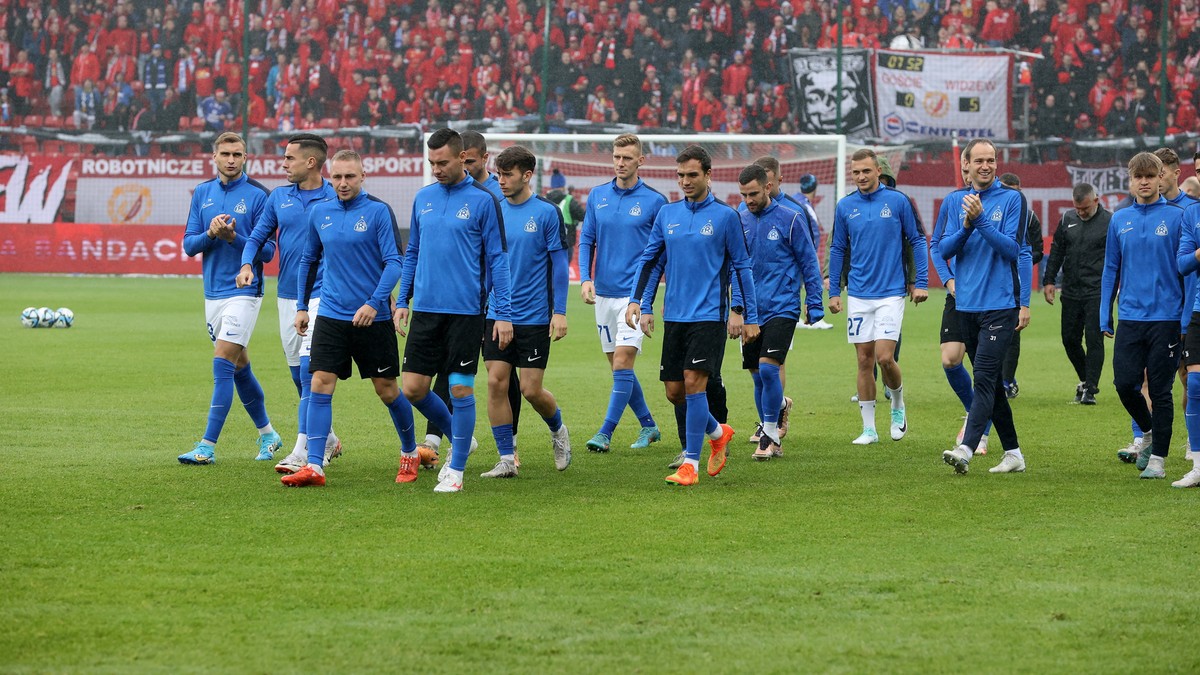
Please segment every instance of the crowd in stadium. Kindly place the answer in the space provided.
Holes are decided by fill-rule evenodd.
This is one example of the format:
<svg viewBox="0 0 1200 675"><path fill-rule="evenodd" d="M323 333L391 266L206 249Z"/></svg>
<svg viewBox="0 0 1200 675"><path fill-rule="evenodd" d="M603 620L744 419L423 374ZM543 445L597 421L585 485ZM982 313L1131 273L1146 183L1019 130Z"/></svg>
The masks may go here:
<svg viewBox="0 0 1200 675"><path fill-rule="evenodd" d="M250 52L242 54L243 4L237 0L152 3L121 0L6 2L0 18L0 124L15 125L34 115L43 124L121 130L240 129L240 100L246 96L252 126L283 131L344 125L433 124L456 120L537 115L544 89L549 120L582 119L596 123L636 123L644 127L740 133L786 133L795 129L786 52L795 47L831 47L837 44L836 3L828 1L704 0L696 4L646 0L560 0L550 21L548 81L542 82L543 17L539 4L528 0L467 0L417 1L257 0L248 22ZM1044 0L855 0L845 5L843 45L887 48L890 44L959 49L1002 47L1038 52L1046 58L1020 60L1019 81L1032 89L1030 138L1084 138L1159 133L1159 59L1157 2L1146 6L1122 0L1068 0L1054 5ZM1170 2L1166 133L1199 130L1194 95L1200 72L1197 0ZM250 86L243 90L243 67Z"/></svg>

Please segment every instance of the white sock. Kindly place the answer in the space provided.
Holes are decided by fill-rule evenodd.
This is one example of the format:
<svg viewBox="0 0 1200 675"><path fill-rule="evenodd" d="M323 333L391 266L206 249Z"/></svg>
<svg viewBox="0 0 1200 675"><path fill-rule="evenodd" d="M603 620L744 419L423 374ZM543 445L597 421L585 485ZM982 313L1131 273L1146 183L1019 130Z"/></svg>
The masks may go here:
<svg viewBox="0 0 1200 675"><path fill-rule="evenodd" d="M723 435L723 429L720 423L712 433L707 433L707 437L712 440L719 440Z"/></svg>
<svg viewBox="0 0 1200 675"><path fill-rule="evenodd" d="M903 398L903 388L902 386L895 389L887 388L891 395L891 410L900 410L904 409Z"/></svg>
<svg viewBox="0 0 1200 675"><path fill-rule="evenodd" d="M302 433L297 435L295 445L292 452L295 453L303 453L307 446L307 435Z"/></svg>
<svg viewBox="0 0 1200 675"><path fill-rule="evenodd" d="M515 454L503 454L499 456L502 461L506 461L510 463L515 463Z"/></svg>
<svg viewBox="0 0 1200 675"><path fill-rule="evenodd" d="M686 458L685 463L689 465L698 472L699 468L699 460L687 459Z"/></svg>
<svg viewBox="0 0 1200 675"><path fill-rule="evenodd" d="M336 447L339 443L339 439L338 437L331 428L327 436L327 448L331 449Z"/></svg>
<svg viewBox="0 0 1200 675"><path fill-rule="evenodd" d="M1193 463L1193 469L1199 471L1200 471L1200 453L1193 453L1192 457Z"/></svg>
<svg viewBox="0 0 1200 675"><path fill-rule="evenodd" d="M452 469L448 469L446 473L446 478L452 482L462 484L463 482L463 471L457 471Z"/></svg>
<svg viewBox="0 0 1200 675"><path fill-rule="evenodd" d="M440 449L441 436L427 434L424 439L424 443L431 448L436 451Z"/></svg>
<svg viewBox="0 0 1200 675"><path fill-rule="evenodd" d="M860 401L859 404L863 427L865 429L875 429L875 401Z"/></svg>
<svg viewBox="0 0 1200 675"><path fill-rule="evenodd" d="M1006 455L1011 455L1023 461L1024 461L1023 455L1019 447L1011 450L1004 451Z"/></svg>
<svg viewBox="0 0 1200 675"><path fill-rule="evenodd" d="M305 465L319 475L324 476L325 474L323 467L318 464L309 463Z"/></svg>
<svg viewBox="0 0 1200 675"><path fill-rule="evenodd" d="M401 452L401 457L411 458L415 458L419 456L419 454L415 448L411 451L406 451L402 449Z"/></svg>
<svg viewBox="0 0 1200 675"><path fill-rule="evenodd" d="M762 425L763 429L763 434L769 436L772 440L778 444L779 440L778 427L777 423L765 423Z"/></svg>
<svg viewBox="0 0 1200 675"><path fill-rule="evenodd" d="M272 425L269 423L263 427L258 429L259 435L265 435L273 432L274 430Z"/></svg>
<svg viewBox="0 0 1200 675"><path fill-rule="evenodd" d="M1160 469L1164 469L1164 458L1158 456L1152 455L1149 460L1148 467Z"/></svg>

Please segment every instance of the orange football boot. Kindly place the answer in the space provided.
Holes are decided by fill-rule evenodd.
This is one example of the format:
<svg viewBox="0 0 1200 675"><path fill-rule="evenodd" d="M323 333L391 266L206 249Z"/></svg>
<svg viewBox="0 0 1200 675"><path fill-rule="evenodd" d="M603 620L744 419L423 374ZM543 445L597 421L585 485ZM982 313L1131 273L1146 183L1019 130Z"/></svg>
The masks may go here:
<svg viewBox="0 0 1200 675"><path fill-rule="evenodd" d="M326 486L326 478L324 474L318 473L310 466L307 465L298 471L292 474L281 477L281 482L284 486L293 487L320 486Z"/></svg>
<svg viewBox="0 0 1200 675"><path fill-rule="evenodd" d="M722 471L727 461L727 456L726 447L735 434L734 428L726 424L721 424L720 428L722 432L722 436L718 439L714 440L710 439L711 453L708 460L707 469L708 475L715 477Z"/></svg>
<svg viewBox="0 0 1200 675"><path fill-rule="evenodd" d="M411 483L416 481L418 476L418 467L421 461L419 455L411 456L407 456L401 455L400 459L399 470L395 480L396 483Z"/></svg>

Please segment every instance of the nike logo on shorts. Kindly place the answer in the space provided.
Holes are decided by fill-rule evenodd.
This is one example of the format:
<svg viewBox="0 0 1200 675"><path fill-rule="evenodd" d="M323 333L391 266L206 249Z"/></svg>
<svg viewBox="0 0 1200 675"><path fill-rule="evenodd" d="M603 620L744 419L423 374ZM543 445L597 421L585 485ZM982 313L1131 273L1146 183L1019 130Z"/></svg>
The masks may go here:
<svg viewBox="0 0 1200 675"><path fill-rule="evenodd" d="M775 353L780 351L782 350L776 349L769 349L768 348L767 353Z"/></svg>
<svg viewBox="0 0 1200 675"><path fill-rule="evenodd" d="M534 356L532 357L527 357L527 362L533 362L538 360L542 357L538 356Z"/></svg>
<svg viewBox="0 0 1200 675"><path fill-rule="evenodd" d="M475 360L467 360L469 361L464 361L459 363L459 367L464 367L470 365Z"/></svg>
<svg viewBox="0 0 1200 675"><path fill-rule="evenodd" d="M390 365L389 367L377 368L377 373L383 373L390 369Z"/></svg>
<svg viewBox="0 0 1200 675"><path fill-rule="evenodd" d="M705 361L708 359L694 359L690 362L693 364L697 364Z"/></svg>

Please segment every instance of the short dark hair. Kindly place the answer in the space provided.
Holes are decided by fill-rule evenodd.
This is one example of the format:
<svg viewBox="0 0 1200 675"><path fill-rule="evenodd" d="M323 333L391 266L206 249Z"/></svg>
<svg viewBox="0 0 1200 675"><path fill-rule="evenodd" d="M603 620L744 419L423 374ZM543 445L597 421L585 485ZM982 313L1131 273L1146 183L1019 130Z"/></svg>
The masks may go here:
<svg viewBox="0 0 1200 675"><path fill-rule="evenodd" d="M877 166L879 165L878 156L871 148L861 148L853 153L851 156L851 161L861 161L869 159L873 160Z"/></svg>
<svg viewBox="0 0 1200 675"><path fill-rule="evenodd" d="M1164 147L1159 149L1154 152L1155 156L1159 158L1164 167L1173 166L1178 166L1180 162L1178 154L1172 149Z"/></svg>
<svg viewBox="0 0 1200 675"><path fill-rule="evenodd" d="M740 185L746 185L754 182L758 182L764 185L768 182L767 170L757 161L743 168L740 173L738 179Z"/></svg>
<svg viewBox="0 0 1200 675"><path fill-rule="evenodd" d="M528 149L519 145L514 145L505 149L496 157L495 162L496 167L502 171L508 171L515 167L521 172L529 171L531 172L535 170L537 161L535 155Z"/></svg>
<svg viewBox="0 0 1200 675"><path fill-rule="evenodd" d="M999 176L999 181L1003 184L1010 187L1020 188L1021 184L1019 177L1015 174L1011 173L1004 173Z"/></svg>
<svg viewBox="0 0 1200 675"><path fill-rule="evenodd" d="M1072 195L1073 201L1077 203L1095 195L1095 189L1091 184L1085 183L1078 183L1073 188Z"/></svg>
<svg viewBox="0 0 1200 675"><path fill-rule="evenodd" d="M711 157L708 152L702 147L698 145L690 145L677 155L676 160L677 165L693 160L699 161L703 172L710 172L712 165Z"/></svg>
<svg viewBox="0 0 1200 675"><path fill-rule="evenodd" d="M468 130L460 133L463 150L477 150L481 155L488 152L485 138L481 133L472 130Z"/></svg>
<svg viewBox="0 0 1200 675"><path fill-rule="evenodd" d="M761 156L752 162L756 165L761 167L765 170L773 173L777 176L780 176L781 170L779 161L775 158L770 156Z"/></svg>
<svg viewBox="0 0 1200 675"><path fill-rule="evenodd" d="M452 129L446 128L442 128L434 132L429 138L427 142L428 149L436 150L448 145L455 155L463 151L463 143L461 135Z"/></svg>
<svg viewBox="0 0 1200 675"><path fill-rule="evenodd" d="M323 165L327 159L328 153L328 149L327 142L321 137L315 134L309 133L301 133L289 137L287 143L297 145L303 150L308 152L317 159L319 165Z"/></svg>

